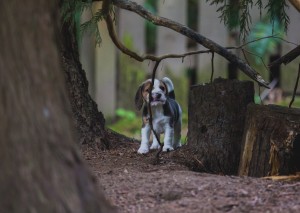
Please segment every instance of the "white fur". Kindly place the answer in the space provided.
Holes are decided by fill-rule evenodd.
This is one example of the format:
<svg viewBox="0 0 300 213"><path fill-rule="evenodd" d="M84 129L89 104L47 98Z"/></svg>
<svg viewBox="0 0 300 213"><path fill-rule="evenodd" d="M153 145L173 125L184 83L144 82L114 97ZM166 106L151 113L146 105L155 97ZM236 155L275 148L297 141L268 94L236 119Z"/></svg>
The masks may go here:
<svg viewBox="0 0 300 213"><path fill-rule="evenodd" d="M181 139L181 115L182 113L179 105L179 115L180 115L178 120L172 128L170 125L170 121L171 117L164 115L163 105L167 100L165 93L159 88L160 82L159 80L155 79L153 88L152 92L152 96L159 94L161 95L160 100L151 102L151 106L153 123L153 127L159 138L161 134L164 134L164 142L163 151L171 151L181 146L180 137ZM149 122L141 130L141 135L142 135L140 148L138 149L138 153L145 154L149 152L149 143L151 130ZM153 133L153 142L150 149L158 149L161 147ZM168 87L168 91L172 91L174 89L171 80L167 78L168 83L166 83L167 87ZM149 99L148 96L147 99L147 103Z"/></svg>
<svg viewBox="0 0 300 213"><path fill-rule="evenodd" d="M167 85L168 91L169 92L170 92L174 90L174 87L172 81L167 77L165 77L161 80Z"/></svg>

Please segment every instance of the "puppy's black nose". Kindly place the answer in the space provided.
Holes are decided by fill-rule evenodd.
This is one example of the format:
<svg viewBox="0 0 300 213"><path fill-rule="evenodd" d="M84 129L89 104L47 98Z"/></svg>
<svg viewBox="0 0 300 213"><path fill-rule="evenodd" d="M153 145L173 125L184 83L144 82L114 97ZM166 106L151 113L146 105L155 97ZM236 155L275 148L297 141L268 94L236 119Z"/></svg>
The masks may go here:
<svg viewBox="0 0 300 213"><path fill-rule="evenodd" d="M156 93L158 94L155 94L155 96L157 99L161 98L161 94L160 93Z"/></svg>

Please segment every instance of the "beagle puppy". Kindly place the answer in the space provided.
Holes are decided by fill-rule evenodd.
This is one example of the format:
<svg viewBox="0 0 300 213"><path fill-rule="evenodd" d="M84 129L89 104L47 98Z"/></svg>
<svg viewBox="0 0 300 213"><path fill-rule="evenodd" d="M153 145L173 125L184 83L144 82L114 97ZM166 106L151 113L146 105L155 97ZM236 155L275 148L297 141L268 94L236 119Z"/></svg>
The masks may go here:
<svg viewBox="0 0 300 213"><path fill-rule="evenodd" d="M150 137L151 129L149 122L149 112L148 108L149 98L149 94L151 94L150 98L151 102L152 118L153 128L160 138L160 134L164 134L164 140L163 151L170 151L182 146L180 141L181 137L182 111L179 104L175 100L174 86L172 82L169 78L165 77L161 80L155 79L152 91L149 93L152 81L149 79L142 83L139 87L136 93L135 100L136 109L140 110L143 106L142 116L141 143L140 147L137 152L140 154L144 154L149 152L149 141ZM150 149L159 149L160 147L159 143L153 133L153 141Z"/></svg>

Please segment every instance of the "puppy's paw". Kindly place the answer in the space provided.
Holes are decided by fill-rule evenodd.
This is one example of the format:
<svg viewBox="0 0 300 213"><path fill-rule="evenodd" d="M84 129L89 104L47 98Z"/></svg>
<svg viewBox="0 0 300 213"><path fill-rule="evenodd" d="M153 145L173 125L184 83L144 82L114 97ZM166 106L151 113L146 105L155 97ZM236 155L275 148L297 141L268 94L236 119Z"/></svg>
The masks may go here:
<svg viewBox="0 0 300 213"><path fill-rule="evenodd" d="M152 150L161 148L160 147L160 145L158 144L152 144L150 148Z"/></svg>
<svg viewBox="0 0 300 213"><path fill-rule="evenodd" d="M183 144L179 143L175 145L174 146L175 150L176 149L181 147L182 145Z"/></svg>
<svg viewBox="0 0 300 213"><path fill-rule="evenodd" d="M163 152L167 152L172 151L175 149L171 146L165 146L167 145L163 146Z"/></svg>
<svg viewBox="0 0 300 213"><path fill-rule="evenodd" d="M147 147L143 147L141 146L138 150L137 152L140 154L145 154L149 152L149 148Z"/></svg>

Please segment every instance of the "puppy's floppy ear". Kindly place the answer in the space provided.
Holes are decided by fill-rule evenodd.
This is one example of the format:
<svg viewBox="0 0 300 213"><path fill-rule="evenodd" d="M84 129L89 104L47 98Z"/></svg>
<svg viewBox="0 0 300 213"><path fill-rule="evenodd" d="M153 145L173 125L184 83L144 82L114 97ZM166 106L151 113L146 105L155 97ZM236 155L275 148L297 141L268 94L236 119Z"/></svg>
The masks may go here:
<svg viewBox="0 0 300 213"><path fill-rule="evenodd" d="M166 86L167 87L168 95L170 98L175 100L175 95L173 82L168 78L166 77L165 76L162 80Z"/></svg>
<svg viewBox="0 0 300 213"><path fill-rule="evenodd" d="M137 110L140 110L142 108L144 100L143 102L143 99L142 92L144 85L143 83L142 85L140 85L136 93L135 98L135 105Z"/></svg>

